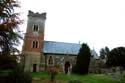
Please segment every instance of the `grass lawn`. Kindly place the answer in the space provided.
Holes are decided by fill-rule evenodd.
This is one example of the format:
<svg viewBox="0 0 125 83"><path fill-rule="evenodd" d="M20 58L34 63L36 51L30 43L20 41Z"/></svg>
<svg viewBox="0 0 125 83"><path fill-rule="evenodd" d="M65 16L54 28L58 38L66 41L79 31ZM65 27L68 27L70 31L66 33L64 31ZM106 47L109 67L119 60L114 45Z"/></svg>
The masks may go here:
<svg viewBox="0 0 125 83"><path fill-rule="evenodd" d="M96 74L82 75L66 75L62 73L59 73L56 77L56 83L68 83L68 81L73 80L78 80L82 82L83 83L122 83L124 82L120 82L114 79L113 78L112 76L101 74ZM33 80L33 82L31 83L48 83L50 79L50 77L48 73L46 72L40 72L38 73L32 73L33 78L41 78L38 80Z"/></svg>

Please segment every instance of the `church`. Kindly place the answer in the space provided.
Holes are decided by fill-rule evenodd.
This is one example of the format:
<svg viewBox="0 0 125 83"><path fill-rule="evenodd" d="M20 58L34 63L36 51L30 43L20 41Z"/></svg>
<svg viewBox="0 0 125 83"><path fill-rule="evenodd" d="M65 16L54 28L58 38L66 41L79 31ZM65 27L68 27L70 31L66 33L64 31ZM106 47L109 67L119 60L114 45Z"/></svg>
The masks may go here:
<svg viewBox="0 0 125 83"><path fill-rule="evenodd" d="M28 14L27 27L26 33L24 39L24 43L22 52L24 56L24 64L25 62L24 69L26 71L33 72L37 72L47 70L51 67L53 66L57 66L58 67L60 71L64 71L65 67L65 66L67 63L70 64L70 67L74 66L76 61L76 57L78 53L81 46L79 43L69 43L63 42L49 41L45 41L44 39L45 25L46 17L46 13L35 13L30 10L29 10Z"/></svg>

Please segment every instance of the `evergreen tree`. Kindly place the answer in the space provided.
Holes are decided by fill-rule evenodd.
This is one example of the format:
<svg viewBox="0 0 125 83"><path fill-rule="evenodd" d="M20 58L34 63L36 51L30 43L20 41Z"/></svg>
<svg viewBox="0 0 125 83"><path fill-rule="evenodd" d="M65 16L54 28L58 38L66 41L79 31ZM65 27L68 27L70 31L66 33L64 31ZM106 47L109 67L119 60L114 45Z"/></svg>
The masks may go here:
<svg viewBox="0 0 125 83"><path fill-rule="evenodd" d="M105 50L102 48L100 51L100 57L101 59L105 59Z"/></svg>
<svg viewBox="0 0 125 83"><path fill-rule="evenodd" d="M32 78L29 73L25 73L20 64L17 63L16 58L15 56L10 56L12 52L18 51L18 50L15 46L19 45L19 40L22 39L18 25L22 22L18 16L19 16L19 13L15 13L14 9L18 7L19 7L19 3L15 0L0 0L0 74L1 72L0 77L0 83L30 83L32 82ZM2 56L5 55L7 56Z"/></svg>
<svg viewBox="0 0 125 83"><path fill-rule="evenodd" d="M22 22L18 16L20 15L18 13L14 13L14 8L19 7L19 5L17 1L13 0L0 0L0 55L10 55L11 52L18 51L15 47L15 46L19 45L19 40L22 39L21 34L20 36L20 31L18 25Z"/></svg>
<svg viewBox="0 0 125 83"><path fill-rule="evenodd" d="M118 47L113 49L112 49L107 58L106 64L111 67L112 66L118 66L125 67L125 47Z"/></svg>
<svg viewBox="0 0 125 83"><path fill-rule="evenodd" d="M91 55L89 46L87 44L83 43L81 48L80 49L79 53L78 53L76 65L73 67L73 73L80 74L87 74L88 72L90 60Z"/></svg>
<svg viewBox="0 0 125 83"><path fill-rule="evenodd" d="M106 48L102 48L100 51L100 58L102 59L106 59L106 58L108 55L110 51L108 47L104 47Z"/></svg>

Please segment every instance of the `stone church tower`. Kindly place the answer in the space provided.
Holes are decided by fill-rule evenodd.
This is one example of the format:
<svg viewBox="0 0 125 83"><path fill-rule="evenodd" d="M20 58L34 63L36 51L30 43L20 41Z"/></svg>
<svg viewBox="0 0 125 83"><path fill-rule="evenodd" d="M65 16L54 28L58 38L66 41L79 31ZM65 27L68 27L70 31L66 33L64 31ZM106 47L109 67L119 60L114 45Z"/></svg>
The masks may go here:
<svg viewBox="0 0 125 83"><path fill-rule="evenodd" d="M35 72L40 71L40 66L41 62L44 57L43 56L43 52L42 54L43 50L44 36L44 29L46 17L46 13L38 14L40 13L35 13L31 11L29 11L28 14L27 28L24 40L23 50L24 58L25 68L24 66L25 71Z"/></svg>

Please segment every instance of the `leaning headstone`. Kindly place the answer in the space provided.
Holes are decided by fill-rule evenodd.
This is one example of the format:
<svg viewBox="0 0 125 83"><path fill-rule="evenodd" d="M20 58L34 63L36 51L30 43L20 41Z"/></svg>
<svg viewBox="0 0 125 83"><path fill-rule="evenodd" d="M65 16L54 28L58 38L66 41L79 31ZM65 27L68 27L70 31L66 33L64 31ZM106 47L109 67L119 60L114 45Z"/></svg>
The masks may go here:
<svg viewBox="0 0 125 83"><path fill-rule="evenodd" d="M83 83L81 81L74 79L76 80L71 80L67 82L69 83Z"/></svg>
<svg viewBox="0 0 125 83"><path fill-rule="evenodd" d="M113 80L118 81L122 80L120 79L120 75L116 74L113 75Z"/></svg>

